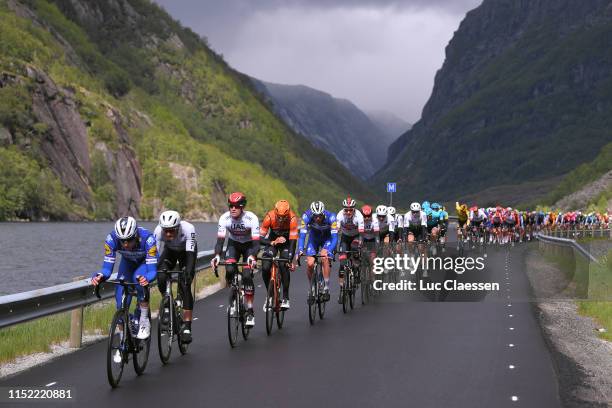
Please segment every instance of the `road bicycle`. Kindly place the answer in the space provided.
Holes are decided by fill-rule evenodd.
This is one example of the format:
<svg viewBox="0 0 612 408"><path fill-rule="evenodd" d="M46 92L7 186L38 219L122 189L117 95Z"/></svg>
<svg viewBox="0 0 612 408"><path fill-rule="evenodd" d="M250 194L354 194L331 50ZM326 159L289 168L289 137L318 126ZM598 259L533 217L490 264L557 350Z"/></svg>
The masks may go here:
<svg viewBox="0 0 612 408"><path fill-rule="evenodd" d="M127 282L120 278L119 280L107 280L106 283L112 284L123 288L121 303L121 308L116 311L112 320L109 331L107 353L107 377L111 387L116 388L120 382L125 364L129 361L129 356L132 355L133 365L137 375L142 375L147 367L151 337L143 340L137 338L138 328L138 322L137 317L129 312L131 296L137 296L137 292L136 288L140 283ZM101 285L96 285L95 290L96 297L101 298L99 291ZM149 312L148 310L150 320L150 309Z"/></svg>
<svg viewBox="0 0 612 408"><path fill-rule="evenodd" d="M288 264L290 260L286 258L282 258L277 255L273 257L260 257L259 260L268 260L272 262L265 306L266 312L266 331L269 336L271 334L275 316L278 329L282 329L285 315L285 310L281 308L282 286L280 272L280 263Z"/></svg>
<svg viewBox="0 0 612 408"><path fill-rule="evenodd" d="M343 313L346 313L354 308L356 291L357 291L359 284L358 280L359 278L357 274L361 272L357 269L361 269L354 263L355 260L353 255L359 255L360 251L352 250L340 251L339 254L347 254L347 263L344 268L344 282L340 289L341 302L343 309Z"/></svg>
<svg viewBox="0 0 612 408"><path fill-rule="evenodd" d="M227 309L227 318L228 338L230 345L232 348L236 347L238 338L238 329L241 328L242 337L245 341L247 340L251 329L246 325L247 311L244 299L244 290L242 280L242 274L237 271L234 274L230 287L229 299ZM234 265L237 267L241 267L248 266L248 263L240 262L221 262L217 264L220 266ZM213 269L215 274L218 278L217 266Z"/></svg>
<svg viewBox="0 0 612 408"><path fill-rule="evenodd" d="M158 271L158 275L167 275L167 281L166 290L161 299L159 308L158 317L157 333L159 357L161 361L164 365L168 363L171 354L173 342L177 341L180 353L184 356L188 350L188 344L183 342L180 335L180 330L183 325L183 299L179 290L175 299L173 292L173 283L178 283L180 279L184 279L185 268L184 267L179 271L169 271L165 269Z"/></svg>
<svg viewBox="0 0 612 408"><path fill-rule="evenodd" d="M315 322L318 310L319 319L324 319L326 304L329 300L329 294L326 295L324 288L325 288L325 283L320 259L324 259L324 262L329 262L328 256L312 255L315 260L313 275L310 280L307 300L309 321L312 326ZM298 258L298 265L301 265L300 260L302 257L306 257L306 255L302 254Z"/></svg>

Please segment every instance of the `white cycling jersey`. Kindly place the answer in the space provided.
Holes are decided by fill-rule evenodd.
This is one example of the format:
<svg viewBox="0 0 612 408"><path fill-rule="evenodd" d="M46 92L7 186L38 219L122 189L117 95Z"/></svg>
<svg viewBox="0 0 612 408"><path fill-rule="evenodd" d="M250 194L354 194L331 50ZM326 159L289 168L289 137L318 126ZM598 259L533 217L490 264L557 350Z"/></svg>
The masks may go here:
<svg viewBox="0 0 612 408"><path fill-rule="evenodd" d="M366 239L374 239L378 236L379 232L379 226L378 221L376 217L372 217L368 220L364 220L364 229L363 238Z"/></svg>
<svg viewBox="0 0 612 408"><path fill-rule="evenodd" d="M341 234L352 237L364 232L364 221L363 216L359 210L355 210L353 216L349 219L345 214L343 209L337 215L336 219L338 228Z"/></svg>
<svg viewBox="0 0 612 408"><path fill-rule="evenodd" d="M379 226L379 231L384 233L389 232L394 232L395 230L395 221L393 216L387 214L382 221L377 215L377 219Z"/></svg>
<svg viewBox="0 0 612 408"><path fill-rule="evenodd" d="M225 238L227 235L231 240L243 243L258 240L260 239L259 222L257 216L253 213L249 211L243 211L240 217L236 219L232 218L229 211L227 211L220 217L218 225L218 238Z"/></svg>
<svg viewBox="0 0 612 408"><path fill-rule="evenodd" d="M161 244L174 251L181 251L194 252L196 244L196 234L194 226L191 223L181 220L178 233L173 240L169 241L164 240L163 233L161 226L159 225L155 228L154 233L155 239L157 243L158 252L161 252Z"/></svg>
<svg viewBox="0 0 612 408"><path fill-rule="evenodd" d="M395 217L395 228L403 228L404 226L404 219L402 215L400 214L396 214Z"/></svg>
<svg viewBox="0 0 612 408"><path fill-rule="evenodd" d="M484 210L485 209L480 208L476 211L478 212L472 211L469 212L469 219L470 221L479 222L484 220L487 219L487 216Z"/></svg>
<svg viewBox="0 0 612 408"><path fill-rule="evenodd" d="M407 212L404 216L404 227L409 228L412 226L427 226L427 217L424 211L422 210L415 214L411 211Z"/></svg>

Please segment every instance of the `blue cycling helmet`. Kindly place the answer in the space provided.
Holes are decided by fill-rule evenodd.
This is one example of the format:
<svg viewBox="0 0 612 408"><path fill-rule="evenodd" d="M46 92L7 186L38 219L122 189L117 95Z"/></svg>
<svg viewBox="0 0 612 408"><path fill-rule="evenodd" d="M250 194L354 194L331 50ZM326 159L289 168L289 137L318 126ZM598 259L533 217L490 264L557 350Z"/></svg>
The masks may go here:
<svg viewBox="0 0 612 408"><path fill-rule="evenodd" d="M435 210L439 210L441 206L439 206L441 205L437 203L433 203L432 205L431 203L431 209Z"/></svg>
<svg viewBox="0 0 612 408"><path fill-rule="evenodd" d="M424 201L421 206L421 207L425 209L426 208L430 208L430 204L429 201Z"/></svg>

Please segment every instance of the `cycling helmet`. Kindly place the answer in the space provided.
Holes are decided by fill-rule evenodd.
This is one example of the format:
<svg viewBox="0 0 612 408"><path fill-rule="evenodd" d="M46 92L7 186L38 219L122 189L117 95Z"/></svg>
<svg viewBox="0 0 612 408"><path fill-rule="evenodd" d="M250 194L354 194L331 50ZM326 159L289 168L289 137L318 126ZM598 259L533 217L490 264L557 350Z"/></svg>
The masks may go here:
<svg viewBox="0 0 612 408"><path fill-rule="evenodd" d="M430 206L430 205L429 201L424 201L421 206L423 208L429 208Z"/></svg>
<svg viewBox="0 0 612 408"><path fill-rule="evenodd" d="M478 211L478 207L476 206L472 206L469 210L474 212Z"/></svg>
<svg viewBox="0 0 612 408"><path fill-rule="evenodd" d="M290 211L290 206L287 200L280 200L275 204L274 209L275 211L278 216L283 217L289 215Z"/></svg>
<svg viewBox="0 0 612 408"><path fill-rule="evenodd" d="M346 196L348 197L344 200L343 200L342 204L344 208L354 208L356 204L355 200L353 199L349 196Z"/></svg>
<svg viewBox="0 0 612 408"><path fill-rule="evenodd" d="M137 225L136 221L133 217L127 216L129 217L123 217L118 220L115 225L115 232L117 236L120 240L128 240L132 239L136 237L137 229Z"/></svg>
<svg viewBox="0 0 612 408"><path fill-rule="evenodd" d="M364 205L361 209L361 211L364 217L371 217L372 215L372 210L371 206L367 205Z"/></svg>
<svg viewBox="0 0 612 408"><path fill-rule="evenodd" d="M310 208L311 212L315 215L318 215L323 214L324 210L325 212L325 207L323 202L319 201L315 201L311 203Z"/></svg>
<svg viewBox="0 0 612 408"><path fill-rule="evenodd" d="M246 206L247 201L246 197L243 193L239 192L233 192L228 198L228 205L236 205L242 207Z"/></svg>
<svg viewBox="0 0 612 408"><path fill-rule="evenodd" d="M384 205L378 205L376 209L376 215L379 216L386 216L387 214L387 207Z"/></svg>
<svg viewBox="0 0 612 408"><path fill-rule="evenodd" d="M421 211L421 206L418 202L414 202L410 205L410 209L412 212L416 212Z"/></svg>
<svg viewBox="0 0 612 408"><path fill-rule="evenodd" d="M388 207L387 208L387 214L391 215L391 216L395 215L396 211L395 207L390 206Z"/></svg>
<svg viewBox="0 0 612 408"><path fill-rule="evenodd" d="M441 206L439 206L441 205L437 203L433 203L432 205L431 203L431 209L435 210L439 210Z"/></svg>
<svg viewBox="0 0 612 408"><path fill-rule="evenodd" d="M159 220L159 224L162 229L166 229L175 228L179 226L181 221L180 215L177 211L169 210L163 212L160 216Z"/></svg>
<svg viewBox="0 0 612 408"><path fill-rule="evenodd" d="M508 211L512 211L512 208L511 207L507 207L506 210Z"/></svg>

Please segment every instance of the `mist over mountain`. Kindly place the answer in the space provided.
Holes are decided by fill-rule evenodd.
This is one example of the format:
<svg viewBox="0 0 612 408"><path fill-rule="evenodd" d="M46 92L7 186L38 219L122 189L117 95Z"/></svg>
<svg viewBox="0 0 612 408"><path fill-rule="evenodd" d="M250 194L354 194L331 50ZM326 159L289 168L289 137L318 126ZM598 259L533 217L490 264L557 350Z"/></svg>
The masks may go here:
<svg viewBox="0 0 612 408"><path fill-rule="evenodd" d="M390 112L382 110L367 110L363 112L369 117L373 124L379 128L388 138L392 142L399 138L402 134L411 129L412 125L394 114Z"/></svg>
<svg viewBox="0 0 612 408"><path fill-rule="evenodd" d="M384 130L373 123L367 115L351 102L345 99L335 98L329 94L303 85L284 85L271 83L253 79L256 87L269 101L275 113L296 132L304 136L317 146L329 152L356 176L365 179L369 177L386 162L387 149L395 138L389 137Z"/></svg>

